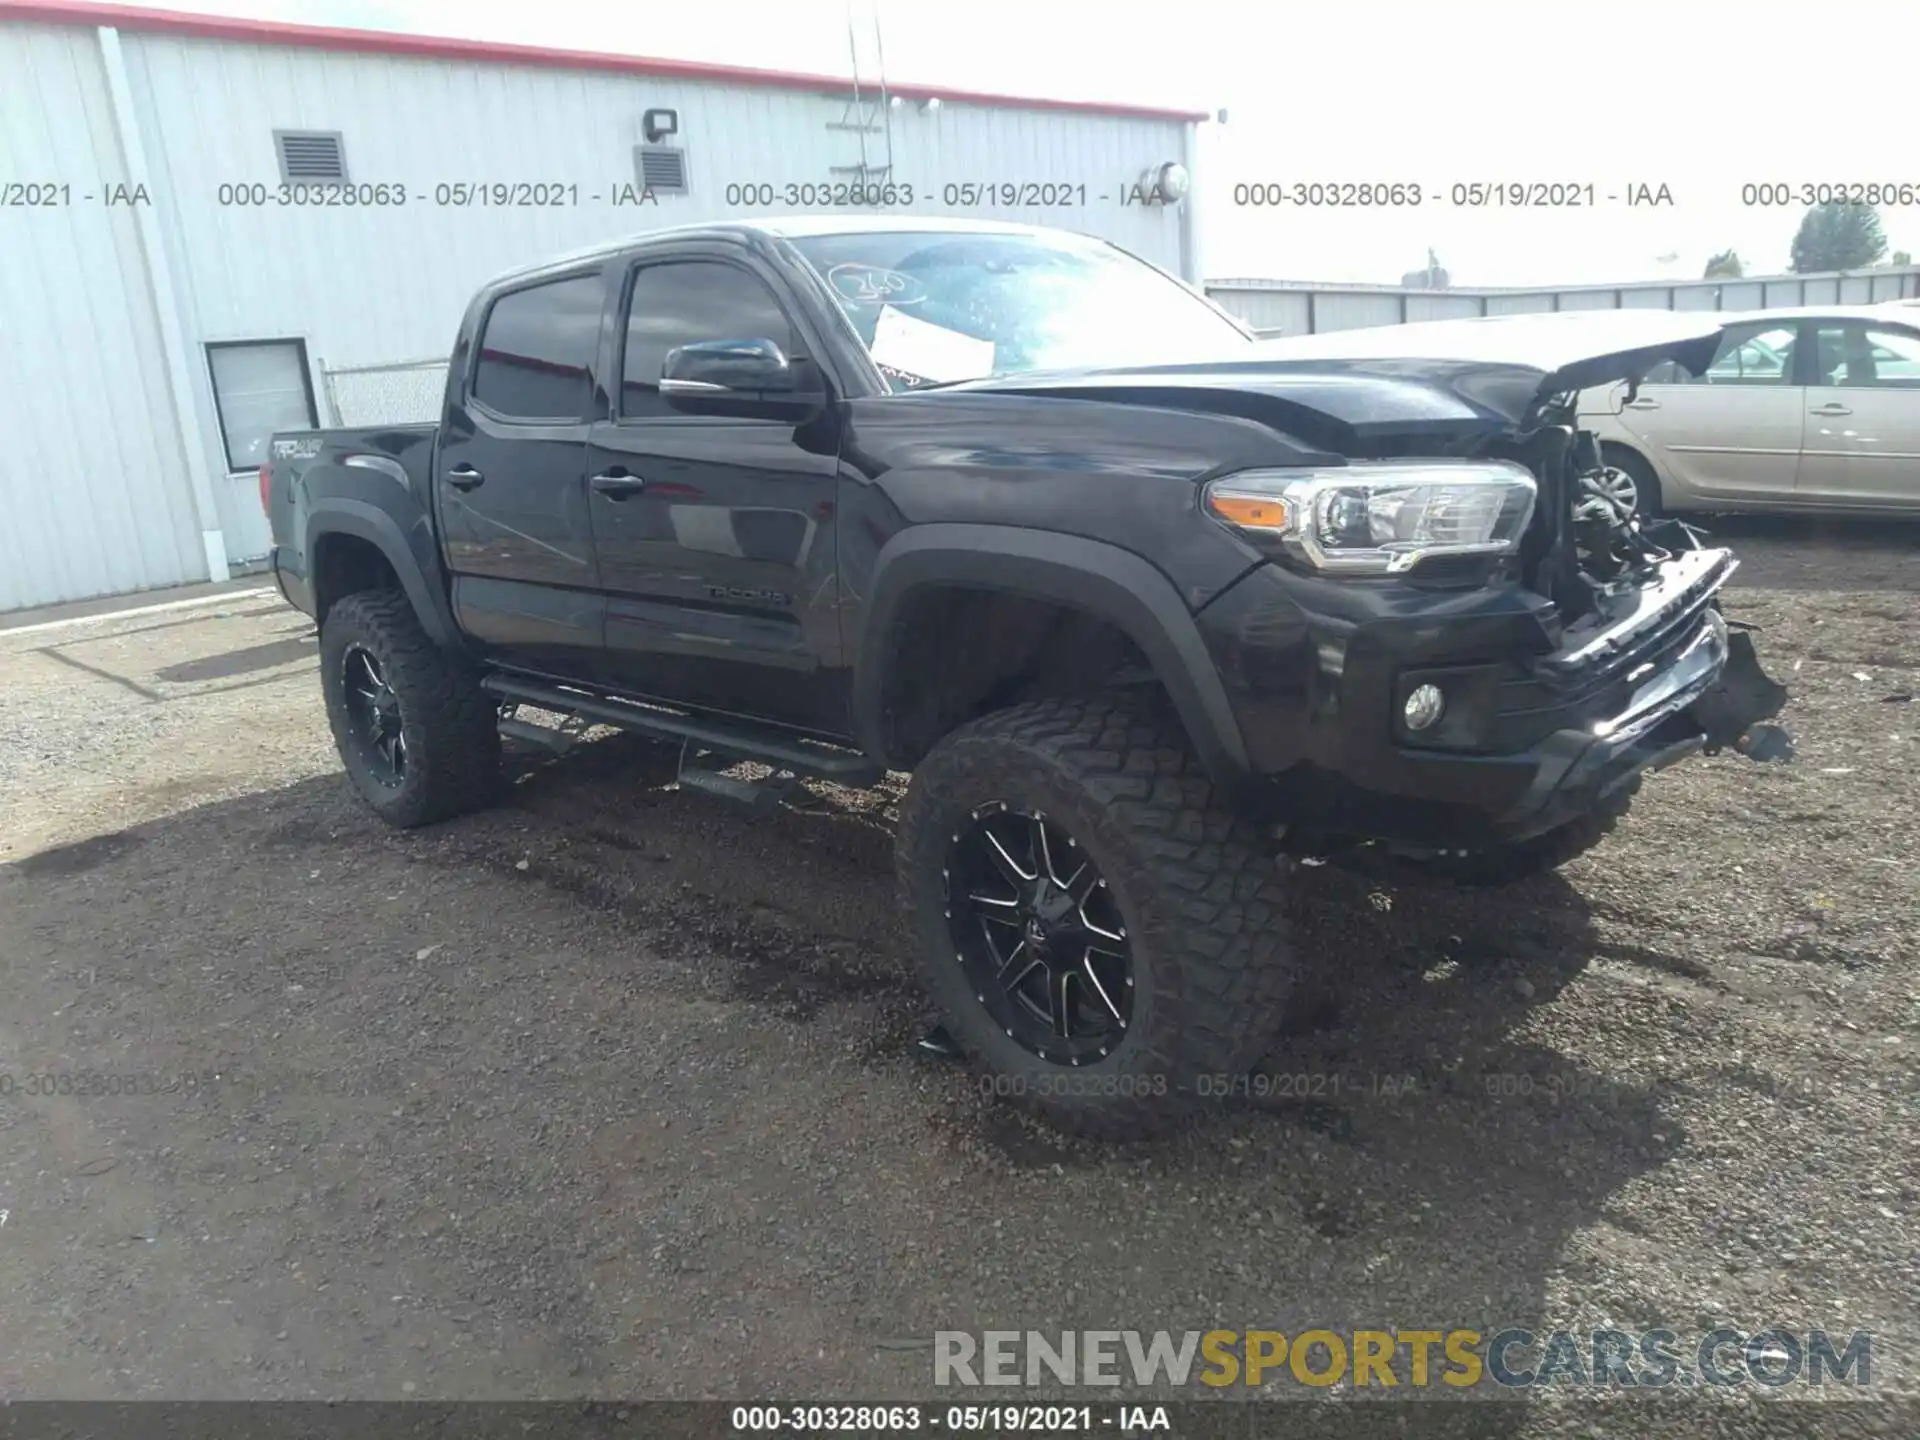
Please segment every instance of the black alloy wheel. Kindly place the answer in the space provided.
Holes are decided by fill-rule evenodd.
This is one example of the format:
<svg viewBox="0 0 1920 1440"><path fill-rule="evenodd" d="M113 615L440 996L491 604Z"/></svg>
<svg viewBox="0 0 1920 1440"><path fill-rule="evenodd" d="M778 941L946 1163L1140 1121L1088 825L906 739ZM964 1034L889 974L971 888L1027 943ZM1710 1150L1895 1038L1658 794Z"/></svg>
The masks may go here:
<svg viewBox="0 0 1920 1440"><path fill-rule="evenodd" d="M980 1004L1011 1039L1037 1058L1063 1067L1093 1063L1109 1055L1123 1037L1132 1017L1135 979L1133 950L1117 900L1092 860L1057 818L997 801L974 809L951 841L943 873L947 894L946 911L957 961Z"/></svg>
<svg viewBox="0 0 1920 1440"><path fill-rule="evenodd" d="M406 778L407 757L401 706L376 656L366 646L355 643L348 646L342 658L343 697L352 736L364 749L372 775L382 783L397 788Z"/></svg>
<svg viewBox="0 0 1920 1440"><path fill-rule="evenodd" d="M915 966L948 1034L990 1092L1074 1134L1124 1140L1164 1131L1201 1107L1213 1076L1244 1074L1268 1052L1277 1036L1294 975L1283 870L1256 827L1215 799L1215 787L1176 721L1135 696L1036 699L980 716L943 737L915 764L896 826L896 881Z"/></svg>

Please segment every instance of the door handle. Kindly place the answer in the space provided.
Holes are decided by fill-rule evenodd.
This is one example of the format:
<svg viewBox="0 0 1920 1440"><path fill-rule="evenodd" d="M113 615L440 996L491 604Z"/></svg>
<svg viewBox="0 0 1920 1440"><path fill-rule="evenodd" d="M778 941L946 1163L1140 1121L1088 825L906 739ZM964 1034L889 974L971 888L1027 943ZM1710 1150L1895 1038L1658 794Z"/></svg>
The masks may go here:
<svg viewBox="0 0 1920 1440"><path fill-rule="evenodd" d="M446 477L449 484L462 491L470 491L484 482L485 476L471 465L462 464L448 471Z"/></svg>
<svg viewBox="0 0 1920 1440"><path fill-rule="evenodd" d="M1845 416L1853 413L1849 407L1836 403L1830 403L1810 410L1811 414L1819 416Z"/></svg>
<svg viewBox="0 0 1920 1440"><path fill-rule="evenodd" d="M1646 398L1637 398L1625 403L1623 408L1630 408L1638 410L1655 410L1661 408L1660 401Z"/></svg>
<svg viewBox="0 0 1920 1440"><path fill-rule="evenodd" d="M622 501L644 489L647 482L643 477L623 471L615 470L590 477L589 483L594 490L615 501Z"/></svg>

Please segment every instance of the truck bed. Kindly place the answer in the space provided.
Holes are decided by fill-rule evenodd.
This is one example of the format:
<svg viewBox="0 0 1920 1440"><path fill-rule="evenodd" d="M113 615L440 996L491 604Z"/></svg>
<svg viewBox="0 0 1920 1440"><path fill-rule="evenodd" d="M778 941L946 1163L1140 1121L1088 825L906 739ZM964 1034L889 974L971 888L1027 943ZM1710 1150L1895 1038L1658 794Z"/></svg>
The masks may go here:
<svg viewBox="0 0 1920 1440"><path fill-rule="evenodd" d="M444 614L444 574L432 525L432 470L437 424L407 425L275 432L269 444L270 461L262 470L262 499L272 535L270 565L283 596L293 605L318 619L326 603L317 583L320 558L309 553L308 536L313 518L325 511L330 531L362 539L387 556L397 582L412 590L422 580L441 591L439 606L420 594L414 600ZM410 557L412 566L395 562Z"/></svg>

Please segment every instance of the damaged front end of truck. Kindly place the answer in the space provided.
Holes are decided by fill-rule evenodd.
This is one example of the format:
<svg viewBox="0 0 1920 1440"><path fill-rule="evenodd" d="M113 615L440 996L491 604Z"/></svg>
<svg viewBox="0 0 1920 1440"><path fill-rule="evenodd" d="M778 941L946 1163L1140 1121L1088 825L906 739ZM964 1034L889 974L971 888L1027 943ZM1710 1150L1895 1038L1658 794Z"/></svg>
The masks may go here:
<svg viewBox="0 0 1920 1440"><path fill-rule="evenodd" d="M1321 468L1287 523L1311 528L1327 516L1319 497L1352 479L1356 494L1394 466L1427 467L1442 478L1451 462L1506 462L1533 477L1532 505L1507 546L1402 547L1381 576L1356 586L1290 564L1280 535L1266 601L1230 594L1208 618L1227 671L1247 694L1260 690L1253 651L1232 637L1277 630L1283 607L1305 614L1316 654L1298 764L1274 753L1273 813L1314 818L1308 829L1422 856L1510 849L1624 806L1644 775L1697 753L1734 752L1760 762L1790 759L1793 739L1777 722L1788 692L1763 671L1748 628L1725 617L1719 597L1739 561L1680 521L1645 522L1619 500L1595 436L1577 427L1577 395L1591 386L1638 379L1666 359L1697 372L1711 362L1721 335L1712 317L1619 313L1390 326L1262 345L1256 387L1281 410L1274 422L1343 462ZM1422 701L1438 717L1416 725Z"/></svg>
<svg viewBox="0 0 1920 1440"><path fill-rule="evenodd" d="M1696 373L1712 361L1719 331L1710 326L1694 339L1654 342L1560 364L1543 374L1533 402L1512 437L1504 441L1535 475L1541 487L1536 515L1522 548L1521 563L1528 586L1552 601L1561 644L1534 666L1545 684L1580 683L1600 674L1620 675L1637 687L1623 712L1597 727L1602 738L1619 741L1677 714L1698 730L1699 749L1708 755L1729 749L1757 761L1786 761L1794 753L1791 733L1773 722L1787 702L1788 690L1764 673L1747 626L1725 619L1718 595L1740 564L1729 549L1705 545L1702 532L1672 517L1647 524L1621 497L1595 435L1577 426L1577 395L1593 385L1624 380L1629 399L1650 367L1670 359ZM1680 754L1692 750L1691 736L1675 741Z"/></svg>

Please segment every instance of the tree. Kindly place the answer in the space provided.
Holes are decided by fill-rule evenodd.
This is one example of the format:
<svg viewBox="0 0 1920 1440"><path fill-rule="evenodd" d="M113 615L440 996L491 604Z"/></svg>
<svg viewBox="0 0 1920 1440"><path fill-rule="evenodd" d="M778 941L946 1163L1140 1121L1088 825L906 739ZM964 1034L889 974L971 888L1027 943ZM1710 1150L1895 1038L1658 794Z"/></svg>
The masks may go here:
<svg viewBox="0 0 1920 1440"><path fill-rule="evenodd" d="M1703 273L1705 278L1741 278L1744 273L1743 262L1735 250L1728 249L1710 256Z"/></svg>
<svg viewBox="0 0 1920 1440"><path fill-rule="evenodd" d="M1892 266L1909 266L1913 263L1910 252L1903 250L1897 250L1892 252L1889 262Z"/></svg>
<svg viewBox="0 0 1920 1440"><path fill-rule="evenodd" d="M1887 246L1878 212L1869 206L1832 202L1808 208L1791 246L1791 269L1798 273L1859 269L1871 265L1885 254Z"/></svg>

